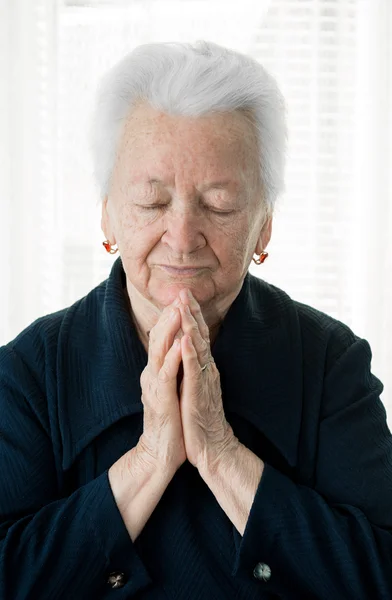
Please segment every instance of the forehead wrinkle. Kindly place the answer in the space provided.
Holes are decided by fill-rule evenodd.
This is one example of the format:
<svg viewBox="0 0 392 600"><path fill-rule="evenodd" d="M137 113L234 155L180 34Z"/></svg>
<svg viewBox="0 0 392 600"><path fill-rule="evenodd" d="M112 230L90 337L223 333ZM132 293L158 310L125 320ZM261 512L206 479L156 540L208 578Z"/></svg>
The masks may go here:
<svg viewBox="0 0 392 600"><path fill-rule="evenodd" d="M132 177L132 162L140 173L140 167L163 186L166 186L159 173L155 174L152 165L161 165L176 184L176 179L182 180L184 174L196 184L198 179L204 191L222 181L221 169L231 172L235 169L235 179L241 179L242 187L249 188L249 170L248 165L250 153L254 150L251 143L252 131L249 123L238 113L208 115L195 118L167 115L149 109L145 112L131 113L125 124L119 158L123 174L129 173ZM206 157L203 151L206 151L210 159L217 158L220 164L212 166L210 161L203 162ZM215 125L211 131L205 128L215 119ZM176 142L177 137L181 138L181 143ZM225 189L217 184L216 189ZM201 176L197 173L202 166ZM223 175L224 180L231 176ZM164 152L166 146L171 149ZM151 160L151 166L147 163Z"/></svg>
<svg viewBox="0 0 392 600"><path fill-rule="evenodd" d="M246 142L246 147L250 146L249 142L253 141L254 133L249 121L244 115L237 111L222 113L216 113L194 117L178 115L169 115L158 111L147 105L132 110L125 122L123 133L123 142L127 145L135 146L151 137L157 137L153 143L169 138L169 142L174 143L176 136L207 134L208 144L213 145L217 143L238 143L239 138ZM210 121L215 121L212 127Z"/></svg>
<svg viewBox="0 0 392 600"><path fill-rule="evenodd" d="M234 180L219 180L221 181L216 181L205 184L198 187L198 191L202 192L208 191L212 189L217 190L226 190L232 185L238 188L238 182ZM156 184L160 185L165 188L171 187L164 181L155 177L147 180L147 184Z"/></svg>

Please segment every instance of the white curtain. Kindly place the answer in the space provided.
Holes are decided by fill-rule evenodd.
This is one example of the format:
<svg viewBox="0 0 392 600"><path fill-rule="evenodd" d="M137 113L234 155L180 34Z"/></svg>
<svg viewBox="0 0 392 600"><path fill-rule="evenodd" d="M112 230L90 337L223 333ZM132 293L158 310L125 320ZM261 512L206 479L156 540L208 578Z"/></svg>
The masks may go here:
<svg viewBox="0 0 392 600"><path fill-rule="evenodd" d="M0 0L0 217L1 231L0 274L0 345L11 339L36 318L71 304L107 277L113 259L103 251L97 190L93 181L86 137L96 82L103 71L136 45L151 41L193 41L203 37L251 54L275 74L288 103L289 147L286 181L287 190L276 210L269 260L261 267L252 266L250 271L287 291L293 298L313 306L348 324L357 334L369 340L373 353L373 371L385 384L383 400L392 415L392 194L390 174L392 170L392 126L390 110L392 95L392 6L389 0L247 0L240 2L211 0Z"/></svg>

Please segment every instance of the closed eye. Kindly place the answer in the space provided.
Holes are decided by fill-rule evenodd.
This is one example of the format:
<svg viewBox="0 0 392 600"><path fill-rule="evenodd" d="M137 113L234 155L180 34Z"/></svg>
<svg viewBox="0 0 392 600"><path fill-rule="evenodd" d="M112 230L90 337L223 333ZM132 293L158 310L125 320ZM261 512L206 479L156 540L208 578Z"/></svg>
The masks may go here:
<svg viewBox="0 0 392 600"><path fill-rule="evenodd" d="M203 207L207 210L213 213L221 215L229 215L237 211L233 210L219 210L214 208L214 207L203 204Z"/></svg>
<svg viewBox="0 0 392 600"><path fill-rule="evenodd" d="M216 214L225 215L229 215L235 212L237 212L233 210L227 211L222 211L216 210L206 207L207 209Z"/></svg>
<svg viewBox="0 0 392 600"><path fill-rule="evenodd" d="M168 205L164 204L161 204L157 205L136 205L139 207L143 209L144 210L154 210L158 209L162 210ZM237 211L234 210L226 211L225 211L213 209L212 207L204 206L207 210L216 214L223 215L229 215Z"/></svg>
<svg viewBox="0 0 392 600"><path fill-rule="evenodd" d="M163 208L167 205L147 205L149 206L141 205L136 205L139 207L146 210L150 210L158 208Z"/></svg>

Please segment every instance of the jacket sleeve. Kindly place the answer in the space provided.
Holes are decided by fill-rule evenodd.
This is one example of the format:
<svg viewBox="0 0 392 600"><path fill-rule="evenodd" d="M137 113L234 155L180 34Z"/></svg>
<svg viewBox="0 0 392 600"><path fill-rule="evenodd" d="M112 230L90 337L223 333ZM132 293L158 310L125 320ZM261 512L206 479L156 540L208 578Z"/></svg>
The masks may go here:
<svg viewBox="0 0 392 600"><path fill-rule="evenodd" d="M53 449L43 413L36 410L29 401L29 397L39 394L36 383L20 358L8 346L0 349L0 598L18 600L37 598L41 600L101 598L131 598L152 581L136 551L119 512L110 488L107 471L66 498L59 498ZM125 586L114 590L107 582L110 572L122 572L125 577Z"/></svg>
<svg viewBox="0 0 392 600"><path fill-rule="evenodd" d="M357 338L340 356L324 380L324 392L321 410L315 484L314 489L299 484L266 463L244 533L238 545L233 574L248 581L257 563L263 563L271 568L260 571L271 576L260 580L261 589L292 599L347 600L390 600L392 596L392 437L387 425L385 409L379 397L383 387L380 381L370 372L371 352L367 341Z"/></svg>

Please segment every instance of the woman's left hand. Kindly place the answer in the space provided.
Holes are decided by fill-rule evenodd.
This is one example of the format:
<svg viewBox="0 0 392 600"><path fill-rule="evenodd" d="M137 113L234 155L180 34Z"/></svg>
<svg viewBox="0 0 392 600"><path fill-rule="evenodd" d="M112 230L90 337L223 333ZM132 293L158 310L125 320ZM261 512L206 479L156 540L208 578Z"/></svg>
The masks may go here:
<svg viewBox="0 0 392 600"><path fill-rule="evenodd" d="M181 340L181 345L183 368L184 373L180 388L180 407L185 447L188 460L200 470L205 469L212 471L219 460L229 452L235 445L237 440L230 425L226 420L223 407L220 380L220 375L212 356L209 337L209 330L204 320L199 304L190 292L186 294L182 290L179 295L182 301L180 308L183 336ZM202 370L203 365L208 365L206 369Z"/></svg>

